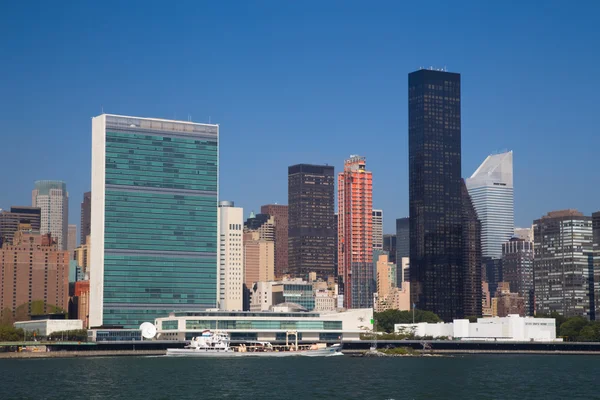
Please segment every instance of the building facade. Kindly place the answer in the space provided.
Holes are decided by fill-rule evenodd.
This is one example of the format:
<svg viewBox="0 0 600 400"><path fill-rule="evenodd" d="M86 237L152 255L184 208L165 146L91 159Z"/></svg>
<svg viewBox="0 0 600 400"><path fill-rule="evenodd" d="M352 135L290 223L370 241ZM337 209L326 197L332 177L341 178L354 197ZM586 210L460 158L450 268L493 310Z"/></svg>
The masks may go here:
<svg viewBox="0 0 600 400"><path fill-rule="evenodd" d="M56 240L60 249L66 250L68 245L68 194L65 183L61 181L40 180L35 182L35 187L32 193L32 206L41 209L40 233L43 235L49 233L51 234L54 240Z"/></svg>
<svg viewBox="0 0 600 400"><path fill-rule="evenodd" d="M338 174L338 274L343 277L344 297L344 305L348 308L367 308L373 306L373 242L373 233L372 224L373 220L372 197L372 173L366 170L366 158L359 156L352 156L344 163L344 171Z"/></svg>
<svg viewBox="0 0 600 400"><path fill-rule="evenodd" d="M77 226L73 224L68 224L68 229L67 250L72 254L73 254L73 252L77 246Z"/></svg>
<svg viewBox="0 0 600 400"><path fill-rule="evenodd" d="M30 231L29 226L23 228L15 233L12 243L4 243L0 251L0 271L1 275L0 296L0 312L10 314L1 316L19 320L23 320L34 314L47 314L68 310L69 260L69 253L65 250L60 249L51 237L50 233L44 235Z"/></svg>
<svg viewBox="0 0 600 400"><path fill-rule="evenodd" d="M219 223L218 228L219 245L218 250L219 269L218 282L218 294L217 305L220 310L243 311L244 256L243 253L244 249L243 242L243 209L239 207L235 207L233 202L229 201L220 201L218 209L218 219Z"/></svg>
<svg viewBox="0 0 600 400"><path fill-rule="evenodd" d="M83 200L81 204L81 210L80 233L80 244L84 244L88 237L91 233L91 192L85 192L83 196Z"/></svg>
<svg viewBox="0 0 600 400"><path fill-rule="evenodd" d="M280 278L288 272L288 205L270 204L261 206L261 213L270 215L274 218L275 226L275 274L276 278Z"/></svg>
<svg viewBox="0 0 600 400"><path fill-rule="evenodd" d="M113 325L136 329L142 323L174 311L193 308L215 308L217 296L217 242L218 149L219 125L102 114L92 119L92 194L91 223L90 326Z"/></svg>
<svg viewBox="0 0 600 400"><path fill-rule="evenodd" d="M462 191L462 201L463 205L462 214L462 240L463 252L462 259L464 271L464 316L477 317L482 317L482 293L481 286L482 278L481 267L482 259L481 254L482 250L481 245L481 225L471 198L463 180Z"/></svg>
<svg viewBox="0 0 600 400"><path fill-rule="evenodd" d="M511 151L499 154L489 155L469 179L465 181L481 224L482 257L498 259L502 257L502 244L508 241L514 234L514 199L513 176L513 153Z"/></svg>
<svg viewBox="0 0 600 400"><path fill-rule="evenodd" d="M447 322L464 317L463 294L464 281L462 235L461 135L461 97L460 74L441 71L423 69L409 74L409 156L410 264L411 296L417 308L434 312Z"/></svg>
<svg viewBox="0 0 600 400"><path fill-rule="evenodd" d="M244 279L243 283L247 288L251 288L257 282L274 280L274 242L270 240L261 239L259 232L255 231L247 231L243 233L243 255L244 265L243 264Z"/></svg>
<svg viewBox="0 0 600 400"><path fill-rule="evenodd" d="M373 249L383 250L383 210L377 210L373 209L372 212L372 229L373 233L372 235Z"/></svg>
<svg viewBox="0 0 600 400"><path fill-rule="evenodd" d="M288 269L290 274L296 277L306 278L309 272L316 272L318 276L325 279L330 276L335 276L337 267L335 263L336 244L334 226L335 198L334 166L299 164L288 167L288 244Z"/></svg>
<svg viewBox="0 0 600 400"><path fill-rule="evenodd" d="M533 242L518 238L512 238L502 245L502 258L503 280L509 283L511 292L518 293L524 300L525 315L533 316L535 311L534 280L534 259Z"/></svg>
<svg viewBox="0 0 600 400"><path fill-rule="evenodd" d="M41 208L22 206L17 206L15 207L11 207L10 211L6 210L0 211L0 249L4 243L12 244L14 235L19 229L19 224L29 224L33 232L40 232L41 214Z"/></svg>
<svg viewBox="0 0 600 400"><path fill-rule="evenodd" d="M395 253L396 260L400 260L404 257L410 257L410 220L407 216L406 218L402 218L396 219L396 255Z"/></svg>
<svg viewBox="0 0 600 400"><path fill-rule="evenodd" d="M388 253L390 262L396 263L396 253L397 249L396 244L396 234L384 234L383 237L383 250Z"/></svg>
<svg viewBox="0 0 600 400"><path fill-rule="evenodd" d="M596 304L598 297L597 287L594 283L592 218L584 215L576 210L564 210L551 212L541 218L534 221L534 285L536 309L537 313L548 314L556 312L568 318L574 316L584 316L590 319L595 319Z"/></svg>

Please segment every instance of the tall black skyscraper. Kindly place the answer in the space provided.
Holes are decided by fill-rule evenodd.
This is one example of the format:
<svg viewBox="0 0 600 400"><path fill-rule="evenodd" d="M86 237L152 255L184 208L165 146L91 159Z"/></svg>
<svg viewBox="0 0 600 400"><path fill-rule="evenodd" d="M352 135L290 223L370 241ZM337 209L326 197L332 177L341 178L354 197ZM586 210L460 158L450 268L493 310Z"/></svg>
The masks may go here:
<svg viewBox="0 0 600 400"><path fill-rule="evenodd" d="M288 267L291 274L298 277L306 277L309 272L316 272L318 277L324 278L336 275L335 254L337 250L335 222L335 214L334 201L335 189L334 166L300 164L288 167Z"/></svg>
<svg viewBox="0 0 600 400"><path fill-rule="evenodd" d="M87 237L91 232L91 192L85 192L83 196L83 200L81 204L81 213L80 236L80 242L82 245L86 243Z"/></svg>
<svg viewBox="0 0 600 400"><path fill-rule="evenodd" d="M397 263L401 263L401 258L406 257L410 257L410 229L409 218L409 217L396 219L396 256Z"/></svg>
<svg viewBox="0 0 600 400"><path fill-rule="evenodd" d="M409 74L409 197L410 219L410 267L411 297L417 308L434 312L446 321L464 317L464 277L462 237L461 162L461 135L460 74L434 70L420 70Z"/></svg>

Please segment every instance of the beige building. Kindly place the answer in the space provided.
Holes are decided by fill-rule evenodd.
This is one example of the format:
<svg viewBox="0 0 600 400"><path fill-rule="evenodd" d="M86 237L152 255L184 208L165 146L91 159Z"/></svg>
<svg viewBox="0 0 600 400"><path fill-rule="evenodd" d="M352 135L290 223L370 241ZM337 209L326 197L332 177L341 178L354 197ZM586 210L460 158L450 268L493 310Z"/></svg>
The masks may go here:
<svg viewBox="0 0 600 400"><path fill-rule="evenodd" d="M69 253L60 249L58 245L51 237L50 233L43 235L29 231L23 225L20 231L16 232L13 239L13 244L4 243L0 251L0 273L1 277L0 292L0 311L9 314L2 317L20 320L28 319L30 315L52 313L58 311L56 308L67 311L68 307L69 261Z"/></svg>
<svg viewBox="0 0 600 400"><path fill-rule="evenodd" d="M219 263L218 286L218 295L217 302L219 310L235 311L239 311L243 310L243 290L244 276L243 265L244 261L243 230L243 209L239 207L235 207L233 201L220 201L218 208L218 232L219 240L218 257Z"/></svg>
<svg viewBox="0 0 600 400"><path fill-rule="evenodd" d="M67 245L67 249L70 253L72 255L74 250L77 246L77 226L73 224L69 224L68 227Z"/></svg>
<svg viewBox="0 0 600 400"><path fill-rule="evenodd" d="M400 282L400 287L396 287L396 281L397 273L395 264L388 262L388 256L384 254L379 256L377 263L377 291L375 307L375 312L381 312L390 309L406 311L411 309L410 304L410 283L404 281Z"/></svg>
<svg viewBox="0 0 600 400"><path fill-rule="evenodd" d="M75 261L77 262L77 266L81 267L84 275L85 276L89 277L89 270L91 262L90 263L91 257L91 247L91 242L89 234L86 238L85 243L81 245L74 250L75 255L74 256Z"/></svg>
<svg viewBox="0 0 600 400"><path fill-rule="evenodd" d="M260 238L260 233L256 231L248 231L243 234L243 242L244 250L243 252L244 264L243 268L244 272L244 284L250 289L255 282L274 281L274 242Z"/></svg>

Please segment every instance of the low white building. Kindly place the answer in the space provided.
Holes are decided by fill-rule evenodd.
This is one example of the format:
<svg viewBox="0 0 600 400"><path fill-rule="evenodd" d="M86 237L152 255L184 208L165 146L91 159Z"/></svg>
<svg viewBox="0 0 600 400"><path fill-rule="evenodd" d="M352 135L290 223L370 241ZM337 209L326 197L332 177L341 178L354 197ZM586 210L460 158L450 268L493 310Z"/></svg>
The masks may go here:
<svg viewBox="0 0 600 400"><path fill-rule="evenodd" d="M75 330L79 330L83 329L83 320L54 319L47 319L45 320L36 320L16 322L14 323L14 327L18 329L22 329L27 332L36 332L38 336L43 337L50 336L55 332Z"/></svg>
<svg viewBox="0 0 600 400"><path fill-rule="evenodd" d="M542 342L555 341L563 341L556 338L555 318L547 318L521 317L517 314L506 317L478 318L477 323L471 323L466 319L455 320L451 323L428 323L406 324L395 324L395 333L408 333L413 331L416 336L448 337L463 340L523 341L538 341Z"/></svg>

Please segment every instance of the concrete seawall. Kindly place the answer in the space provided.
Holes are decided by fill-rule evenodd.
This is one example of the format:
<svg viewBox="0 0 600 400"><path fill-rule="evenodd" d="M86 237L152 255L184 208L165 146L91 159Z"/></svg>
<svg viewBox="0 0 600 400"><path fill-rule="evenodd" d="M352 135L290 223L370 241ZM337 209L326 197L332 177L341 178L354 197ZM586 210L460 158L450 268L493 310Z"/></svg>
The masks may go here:
<svg viewBox="0 0 600 400"><path fill-rule="evenodd" d="M112 357L119 356L133 356L156 355L166 355L166 350L98 350L100 351L92 350L90 351L77 351L33 352L0 352L0 359L22 359L45 358L70 358L93 357L104 357L108 356Z"/></svg>

